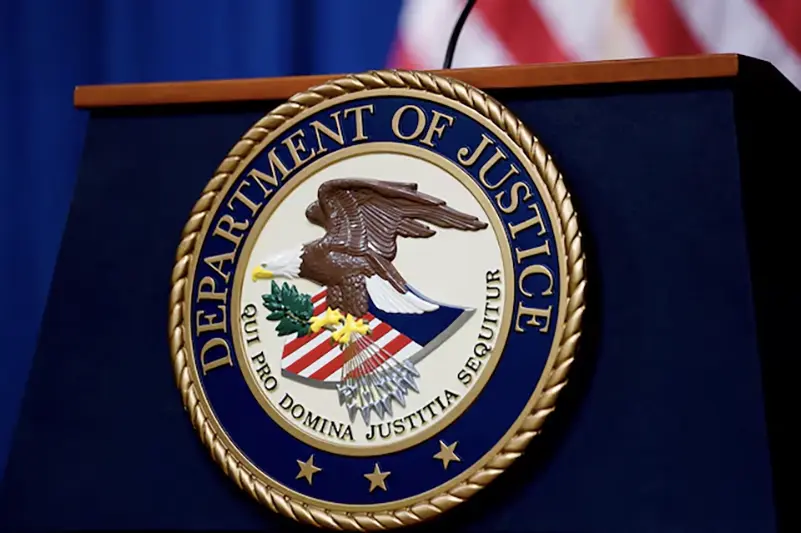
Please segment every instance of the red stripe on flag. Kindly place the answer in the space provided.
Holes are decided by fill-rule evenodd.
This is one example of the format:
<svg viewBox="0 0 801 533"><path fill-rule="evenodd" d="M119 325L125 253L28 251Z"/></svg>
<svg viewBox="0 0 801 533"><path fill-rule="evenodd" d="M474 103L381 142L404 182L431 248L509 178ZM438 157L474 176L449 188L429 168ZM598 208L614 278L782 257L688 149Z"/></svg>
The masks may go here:
<svg viewBox="0 0 801 533"><path fill-rule="evenodd" d="M642 36L653 55L658 56L683 55L703 53L702 48L671 0L631 0L632 8L632 17Z"/></svg>
<svg viewBox="0 0 801 533"><path fill-rule="evenodd" d="M344 358L341 354L309 376L313 379L325 380L344 365ZM382 322L373 330L369 339L371 343L376 341L391 331L391 327L387 324ZM353 344L348 348L359 349L357 345Z"/></svg>
<svg viewBox="0 0 801 533"><path fill-rule="evenodd" d="M393 329L387 323L381 322L372 330L370 336L366 339L372 343L383 337L383 336L388 333Z"/></svg>
<svg viewBox="0 0 801 533"><path fill-rule="evenodd" d="M787 43L793 48L796 53L801 54L801 1L797 0L756 0L756 4L765 12L772 22L777 28Z"/></svg>
<svg viewBox="0 0 801 533"><path fill-rule="evenodd" d="M321 330L316 333L304 335L304 336L293 339L285 344L283 351L282 359L290 356L294 352L299 349L318 336L324 333L325 330ZM323 304L314 308L314 315L317 316L321 314L324 309ZM371 313L367 313L363 318L368 323L375 318Z"/></svg>
<svg viewBox="0 0 801 533"><path fill-rule="evenodd" d="M298 374L333 349L339 349L331 344L330 339L327 339L287 367L285 370L294 374ZM387 324L381 323L373 330L373 334L370 339L378 339L391 329ZM314 378L335 361L339 360L339 365L342 365L341 356L336 358L316 371L311 377ZM326 377L335 371L340 367L335 367L333 371L329 372Z"/></svg>
<svg viewBox="0 0 801 533"><path fill-rule="evenodd" d="M565 62L570 60L569 54L564 51L557 40L552 34L538 11L529 0L483 0L477 2L474 8L508 52L517 62L524 63Z"/></svg>
<svg viewBox="0 0 801 533"><path fill-rule="evenodd" d="M399 335L393 339L376 354L353 370L345 377L347 378L360 376L370 372L371 369L380 367L385 362L412 342L409 338L403 335Z"/></svg>
<svg viewBox="0 0 801 533"><path fill-rule="evenodd" d="M283 352L282 358L286 358L294 352L324 332L326 330L321 330L314 334L308 334L294 339L285 344ZM321 304L319 304L314 308L313 313L315 317L321 314L326 308L326 301Z"/></svg>
<svg viewBox="0 0 801 533"><path fill-rule="evenodd" d="M321 330L316 333L312 334L308 334L301 337L296 338L285 344L282 358L286 358L294 352L301 348L309 342L314 339L318 336L322 334L325 330Z"/></svg>
<svg viewBox="0 0 801 533"><path fill-rule="evenodd" d="M344 362L344 352L339 354L333 359L315 372L310 377L311 379L322 380L326 379L343 366ZM348 347L356 349L354 344Z"/></svg>
<svg viewBox="0 0 801 533"><path fill-rule="evenodd" d="M331 350L336 348L331 343L331 339L329 338L313 348L297 360L284 369L292 374L298 374L313 363L318 359L323 356Z"/></svg>
<svg viewBox="0 0 801 533"><path fill-rule="evenodd" d="M418 64L409 53L402 38L398 38L395 42L391 50L388 62L388 68L413 70L425 68L423 66Z"/></svg>
<svg viewBox="0 0 801 533"><path fill-rule="evenodd" d="M327 295L327 289L323 289L312 297L311 300L314 303L318 302Z"/></svg>

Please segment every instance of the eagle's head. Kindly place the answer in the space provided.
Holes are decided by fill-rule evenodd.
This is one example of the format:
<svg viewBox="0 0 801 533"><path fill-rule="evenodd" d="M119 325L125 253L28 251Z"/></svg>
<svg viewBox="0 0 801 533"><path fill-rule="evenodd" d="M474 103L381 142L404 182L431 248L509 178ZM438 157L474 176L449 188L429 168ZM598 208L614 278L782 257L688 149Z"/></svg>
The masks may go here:
<svg viewBox="0 0 801 533"><path fill-rule="evenodd" d="M251 278L255 281L259 279L284 278L292 279L298 278L302 260L303 247L300 246L288 249L269 257L254 268Z"/></svg>

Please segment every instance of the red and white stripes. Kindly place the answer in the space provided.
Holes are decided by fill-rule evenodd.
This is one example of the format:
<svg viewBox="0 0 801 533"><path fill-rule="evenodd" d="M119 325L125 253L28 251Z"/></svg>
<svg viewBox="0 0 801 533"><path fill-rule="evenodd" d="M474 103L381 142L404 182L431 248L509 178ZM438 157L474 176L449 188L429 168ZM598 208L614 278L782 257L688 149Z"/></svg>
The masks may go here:
<svg viewBox="0 0 801 533"><path fill-rule="evenodd" d="M284 373L312 380L336 383L346 379L371 373L390 360L402 362L418 352L422 347L384 322L369 313L362 318L370 325L371 333L360 342L352 345L347 349L360 352L360 356L356 357L346 364L346 353L331 343L331 332L324 329L315 334L298 337L294 335L286 337L282 357L281 366ZM326 296L328 292L324 289L313 295L314 315L318 317L325 313L327 306Z"/></svg>
<svg viewBox="0 0 801 533"><path fill-rule="evenodd" d="M739 53L769 61L797 85L801 87L801 0L478 0L463 30L454 57L453 67L599 60L706 53ZM401 14L397 40L389 66L401 68L432 69L441 67L450 33L464 4L464 0L406 0Z"/></svg>

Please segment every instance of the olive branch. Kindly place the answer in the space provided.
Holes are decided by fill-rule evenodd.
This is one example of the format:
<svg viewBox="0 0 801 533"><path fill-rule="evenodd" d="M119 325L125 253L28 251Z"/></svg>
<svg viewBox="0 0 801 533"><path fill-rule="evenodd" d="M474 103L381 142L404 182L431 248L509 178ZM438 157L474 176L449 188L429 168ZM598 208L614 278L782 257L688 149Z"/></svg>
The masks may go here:
<svg viewBox="0 0 801 533"><path fill-rule="evenodd" d="M313 315L313 306L309 295L299 293L298 289L285 282L280 286L275 282L271 281L271 293L262 295L264 306L271 312L266 318L271 321L277 321L276 330L279 337L296 333L300 337L306 335L310 329L310 320Z"/></svg>

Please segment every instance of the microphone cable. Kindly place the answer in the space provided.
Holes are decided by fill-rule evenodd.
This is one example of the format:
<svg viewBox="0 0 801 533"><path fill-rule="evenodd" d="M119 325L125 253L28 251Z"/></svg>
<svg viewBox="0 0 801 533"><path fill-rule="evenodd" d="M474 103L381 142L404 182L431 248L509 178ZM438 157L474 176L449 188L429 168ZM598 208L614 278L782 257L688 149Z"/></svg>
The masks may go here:
<svg viewBox="0 0 801 533"><path fill-rule="evenodd" d="M443 69L450 69L452 64L455 51L458 39L468 16L476 3L476 0L467 0L466 4L461 13L451 34L448 45L443 65Z"/></svg>

